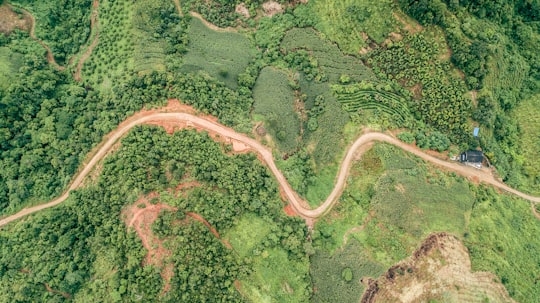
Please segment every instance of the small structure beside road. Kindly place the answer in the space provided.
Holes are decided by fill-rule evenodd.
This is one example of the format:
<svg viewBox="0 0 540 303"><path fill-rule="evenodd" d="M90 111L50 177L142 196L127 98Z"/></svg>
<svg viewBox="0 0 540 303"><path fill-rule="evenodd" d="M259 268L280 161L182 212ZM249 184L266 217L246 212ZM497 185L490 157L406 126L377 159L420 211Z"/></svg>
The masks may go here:
<svg viewBox="0 0 540 303"><path fill-rule="evenodd" d="M467 151L466 151L460 154L460 162L465 164L466 165L472 166L478 168L482 168L482 167L484 160L484 156L482 151L473 150Z"/></svg>

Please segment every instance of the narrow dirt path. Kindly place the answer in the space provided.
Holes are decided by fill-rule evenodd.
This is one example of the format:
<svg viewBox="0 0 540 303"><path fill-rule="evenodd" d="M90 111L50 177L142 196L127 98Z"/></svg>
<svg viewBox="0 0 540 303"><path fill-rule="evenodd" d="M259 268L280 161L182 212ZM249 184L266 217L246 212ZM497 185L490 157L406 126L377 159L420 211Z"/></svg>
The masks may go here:
<svg viewBox="0 0 540 303"><path fill-rule="evenodd" d="M94 48L97 46L99 37L98 24L98 14L99 0L94 0L92 5L93 9L90 20L90 25L91 31L95 29L96 31L94 38L79 59L73 76L76 81L81 81L81 71L85 61L89 58ZM47 52L46 58L49 64L50 64L59 71L63 71L67 68L58 64L55 59L52 51L49 46L35 35L35 27L36 21L34 16L27 10L21 7L17 6L30 20L31 25L30 27L29 34L31 38L39 43ZM74 59L77 55L76 54L72 56L68 62L68 65L71 65Z"/></svg>
<svg viewBox="0 0 540 303"><path fill-rule="evenodd" d="M204 25L212 30L219 32L234 32L234 33L238 32L238 30L234 28L230 27L223 28L219 27L212 23L206 20L203 16L196 12L192 11L188 13L192 16L200 20Z"/></svg>
<svg viewBox="0 0 540 303"><path fill-rule="evenodd" d="M38 42L47 52L47 56L46 56L48 63L54 66L57 70L61 71L65 70L65 67L60 65L56 62L52 52L48 45L46 45L43 41L36 37L35 32L35 24L36 22L34 17L30 12L25 9L21 7L18 7L22 12L28 16L31 21L31 25L29 34L31 38Z"/></svg>
<svg viewBox="0 0 540 303"><path fill-rule="evenodd" d="M93 39L89 46L86 49L79 59L73 76L75 81L80 82L81 80L81 72L85 61L89 58L92 53L94 49L98 44L99 40L99 36L98 19L99 15L98 11L99 5L99 0L94 0L92 5L93 9L90 22L90 26L91 32L95 30L95 34Z"/></svg>
<svg viewBox="0 0 540 303"><path fill-rule="evenodd" d="M177 10L180 16L184 16L182 9L180 5L180 4L179 0L173 0Z"/></svg>
<svg viewBox="0 0 540 303"><path fill-rule="evenodd" d="M217 122L211 118L198 116L184 112L151 112L144 116L136 116L129 118L115 130L109 134L90 160L76 176L66 192L59 197L47 203L24 209L15 214L0 220L0 227L24 216L59 204L68 198L70 191L78 188L86 176L91 172L94 167L108 152L115 143L119 139L135 126L158 120L166 122L181 122L181 127L202 129L212 133L219 134L220 137L241 142L254 151L258 153L260 159L265 162L277 180L282 194L297 214L305 219L315 219L325 214L339 198L344 188L349 171L353 161L358 156L356 151L364 151L363 146L376 141L389 143L398 147L440 167L453 171L463 176L473 178L478 181L486 183L535 203L540 202L540 197L531 196L516 190L499 181L488 171L480 170L453 162L448 162L427 154L419 149L383 133L371 132L361 135L349 148L339 168L334 188L324 203L312 210L308 203L298 196L274 162L272 151L261 143Z"/></svg>

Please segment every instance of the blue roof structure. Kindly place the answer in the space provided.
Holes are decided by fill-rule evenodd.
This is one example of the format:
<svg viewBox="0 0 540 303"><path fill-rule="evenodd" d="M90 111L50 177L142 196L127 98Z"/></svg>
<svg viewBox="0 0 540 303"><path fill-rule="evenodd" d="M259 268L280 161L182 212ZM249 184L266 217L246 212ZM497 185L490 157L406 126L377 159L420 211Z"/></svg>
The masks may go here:
<svg viewBox="0 0 540 303"><path fill-rule="evenodd" d="M473 133L474 137L478 137L479 131L480 130L477 126L475 129L474 127L474 132Z"/></svg>

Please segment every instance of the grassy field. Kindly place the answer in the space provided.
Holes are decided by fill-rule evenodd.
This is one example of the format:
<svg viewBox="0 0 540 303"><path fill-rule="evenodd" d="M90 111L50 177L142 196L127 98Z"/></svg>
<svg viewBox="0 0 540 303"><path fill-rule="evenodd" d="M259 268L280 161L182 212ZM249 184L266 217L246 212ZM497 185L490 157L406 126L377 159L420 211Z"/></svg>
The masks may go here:
<svg viewBox="0 0 540 303"><path fill-rule="evenodd" d="M280 151L287 153L294 151L298 144L297 140L300 133L300 121L294 107L294 93L289 84L288 78L286 74L273 68L267 67L261 71L253 90L254 102L254 106L253 113L257 115L263 115L266 128L277 144Z"/></svg>
<svg viewBox="0 0 540 303"><path fill-rule="evenodd" d="M528 190L535 194L540 194L540 187L539 183L540 173L540 162L537 160L540 155L540 142L538 139L540 135L540 115L536 114L540 106L540 93L528 99L523 101L522 101L515 112L515 116L521 130L521 137L519 141L521 148L521 155L523 158L523 165L529 178L529 186Z"/></svg>
<svg viewBox="0 0 540 303"><path fill-rule="evenodd" d="M253 260L254 269L253 273L244 281L242 281L242 293L253 302L281 302L285 303L292 302L307 302L306 294L309 288L309 281L306 276L298 276L298 273L307 273L309 270L309 264L290 260L286 251L279 248L273 248L264 251L257 257Z"/></svg>
<svg viewBox="0 0 540 303"><path fill-rule="evenodd" d="M254 57L254 51L249 40L241 34L235 33L216 32L208 28L197 18L193 18L189 29L190 42L182 70L186 72L204 71L213 77L223 82L229 87L234 89L238 85L237 80L240 73L244 72L249 62Z"/></svg>
<svg viewBox="0 0 540 303"><path fill-rule="evenodd" d="M142 1L134 3L134 12L132 21L133 25L133 36L136 42L134 45L134 62L136 62L134 68L136 72L143 73L147 73L153 71L165 71L165 54L166 42L159 35L151 35L159 26L159 20L153 18L154 12L160 11L161 3L148 1Z"/></svg>
<svg viewBox="0 0 540 303"><path fill-rule="evenodd" d="M5 47L0 47L0 89L5 89L9 86L10 80L18 71L22 58L20 54L12 52L9 48Z"/></svg>
<svg viewBox="0 0 540 303"><path fill-rule="evenodd" d="M355 302L359 302L365 287L360 280L364 277L370 277L374 278L380 275L384 270L381 265L373 261L366 255L360 244L357 240L352 240L343 248L331 254L323 250L319 250L310 258L311 264L310 273L313 278L313 282L314 293L312 298L312 302L338 302L342 303ZM345 276L348 270L351 274L350 279Z"/></svg>
<svg viewBox="0 0 540 303"><path fill-rule="evenodd" d="M501 280L513 298L520 302L538 302L540 298L540 286L538 282L540 275L540 226L540 221L533 216L528 202L514 197L499 194L492 188L485 189L479 188L476 201L471 217L469 229L464 241L470 252L473 270L478 271L489 271L495 273Z"/></svg>
<svg viewBox="0 0 540 303"><path fill-rule="evenodd" d="M270 232L272 224L252 214L249 214L242 217L232 229L223 237L228 240L238 253L240 257L253 256L253 251Z"/></svg>
<svg viewBox="0 0 540 303"><path fill-rule="evenodd" d="M337 83L341 75L348 75L352 81L357 81L374 78L373 73L357 58L344 54L337 45L327 41L321 37L321 35L311 28L294 28L286 33L281 45L286 51L294 51L300 49L307 49L317 61L320 69L328 78L329 82L333 83Z"/></svg>
<svg viewBox="0 0 540 303"><path fill-rule="evenodd" d="M302 14L316 16L317 20L316 28L327 36L331 40L337 42L340 47L345 53L352 54L357 54L361 48L366 47L367 43L362 34L365 33L369 38L377 43L381 43L385 40L389 33L396 30L397 23L392 14L395 5L391 0L378 1L376 2L363 0L359 1L351 0L340 1L322 0L307 3L307 8L302 8Z"/></svg>
<svg viewBox="0 0 540 303"><path fill-rule="evenodd" d="M328 83L322 82L307 81L304 77L300 77L299 81L300 87L300 92L306 96L305 107L308 110L313 110L315 105L315 99L319 96L323 96L322 113L316 116L317 126L315 130L308 128L305 129L304 138L307 146L315 161L318 168L330 163L334 163L348 143L344 141L343 132L344 127L349 121L349 115L342 109L335 96L330 89Z"/></svg>

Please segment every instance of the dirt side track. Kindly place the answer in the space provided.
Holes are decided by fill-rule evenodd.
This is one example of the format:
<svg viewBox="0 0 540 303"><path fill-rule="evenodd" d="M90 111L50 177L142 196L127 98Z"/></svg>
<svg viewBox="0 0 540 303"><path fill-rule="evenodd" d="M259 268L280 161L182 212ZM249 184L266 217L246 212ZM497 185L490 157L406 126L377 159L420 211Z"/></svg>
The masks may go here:
<svg viewBox="0 0 540 303"><path fill-rule="evenodd" d="M114 144L131 129L135 126L155 121L179 123L180 127L192 127L214 133L233 142L240 142L258 154L275 176L285 199L289 201L291 206L297 214L306 219L315 219L325 214L333 205L342 193L353 160L358 157L356 151L365 152L360 148L375 141L390 143L436 165L455 172L463 176L472 178L491 185L535 203L540 202L540 197L534 197L511 188L498 180L488 171L480 170L453 162L448 162L434 157L425 153L417 148L404 143L386 134L375 132L369 132L362 135L350 146L340 166L334 188L324 203L315 209L311 209L306 201L299 198L276 165L271 150L257 141L220 124L210 117L203 117L190 114L191 110L182 108L177 112L150 112L145 116L134 116L129 118L107 136L88 163L82 165L82 169L77 175L67 190L59 197L47 203L24 209L17 213L0 220L0 227L29 214L58 205L68 198L70 191L78 188L86 177L100 160L105 157Z"/></svg>

